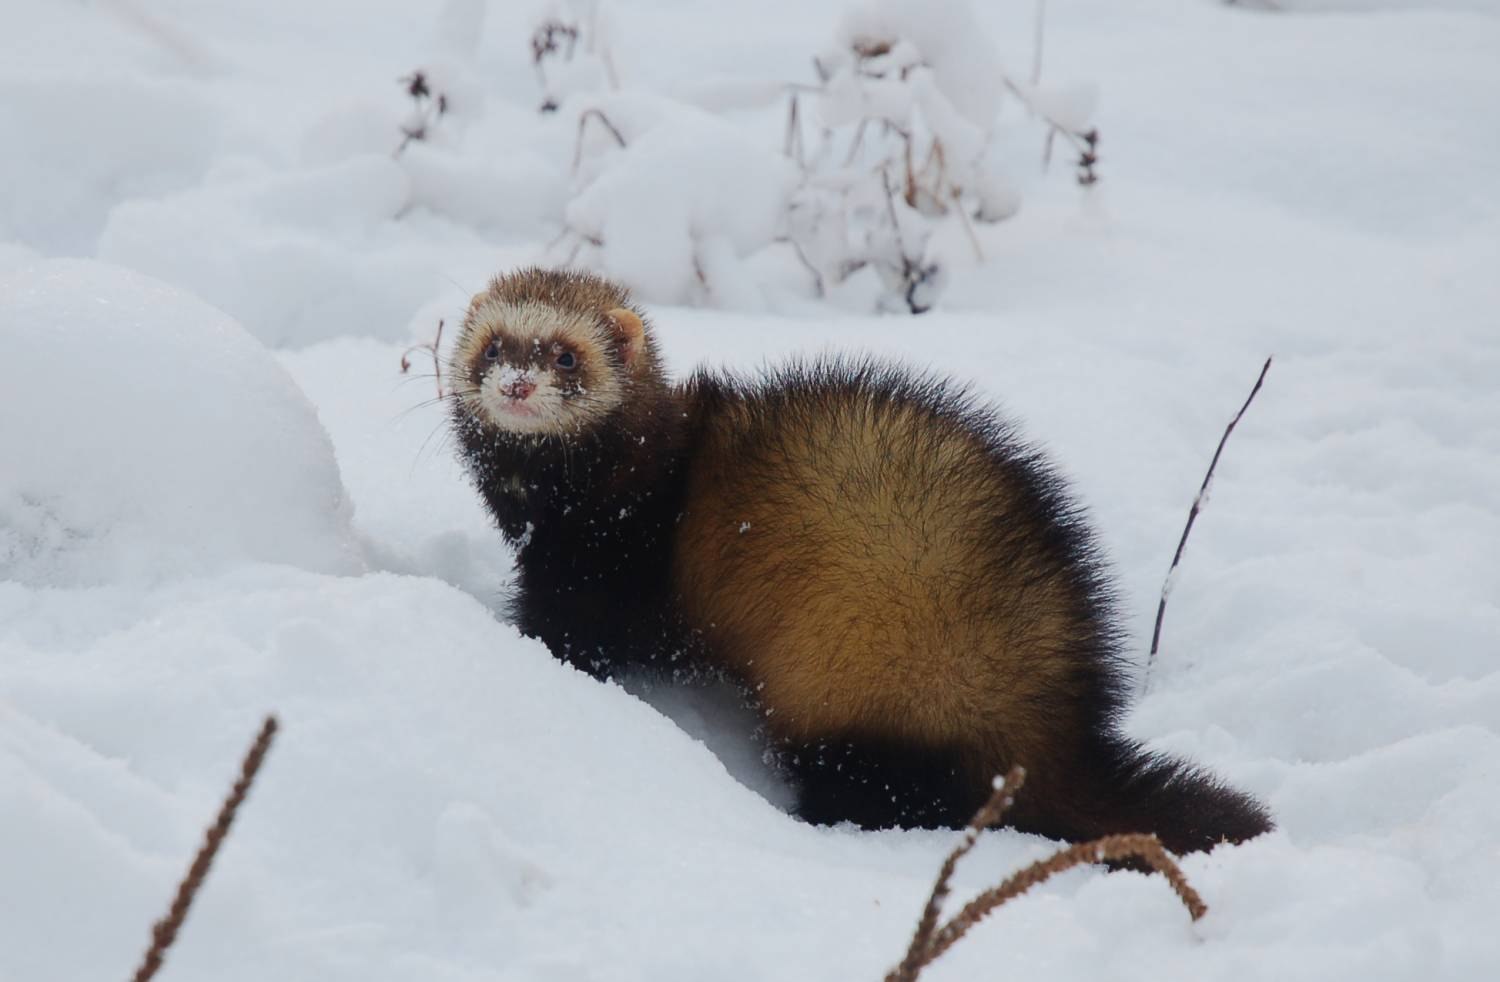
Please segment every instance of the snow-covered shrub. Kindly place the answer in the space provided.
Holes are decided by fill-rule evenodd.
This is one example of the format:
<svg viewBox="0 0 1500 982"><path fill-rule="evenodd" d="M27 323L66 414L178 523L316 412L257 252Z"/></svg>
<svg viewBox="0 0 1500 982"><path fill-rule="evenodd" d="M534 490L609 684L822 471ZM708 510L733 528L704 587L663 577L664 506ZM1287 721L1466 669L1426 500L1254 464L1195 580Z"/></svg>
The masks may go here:
<svg viewBox="0 0 1500 982"><path fill-rule="evenodd" d="M0 386L6 405L0 421L0 578L47 586L90 585L141 576L151 579L217 570L242 562L276 562L329 572L356 572L361 564L350 526L350 510L329 439L312 405L273 356L229 317L199 300L149 277L93 261L51 259L0 278Z"/></svg>
<svg viewBox="0 0 1500 982"><path fill-rule="evenodd" d="M814 59L816 82L699 86L678 99L632 93L573 98L564 114L578 126L572 167L574 190L551 260L585 265L626 281L650 301L755 307L761 304L761 273L798 278L801 288L822 295L867 267L879 278L863 299L888 309L921 313L936 303L946 281L948 260L932 243L944 222L958 225L977 260L983 258L975 223L995 223L1016 214L1021 194L1007 176L1015 167L1002 153L1006 104L1026 110L1025 125L1041 124L1079 149L1081 183L1092 183L1096 135L1086 128L1093 93L1045 92L1008 75L968 0L864 0L848 10L831 45ZM789 98L784 144L777 151L726 116L766 111ZM775 252L787 257L779 267L763 260Z"/></svg>
<svg viewBox="0 0 1500 982"><path fill-rule="evenodd" d="M575 157L579 188L565 209L564 262L582 264L622 280L655 302L755 306L755 289L740 268L740 260L772 244L780 234L798 175L789 160L713 114L665 99L620 95L580 115L580 151Z"/></svg>
<svg viewBox="0 0 1500 982"><path fill-rule="evenodd" d="M1003 98L1008 93L1081 149L1080 183L1093 183L1095 133L1083 130L1093 103L1091 94L1044 94L1010 77L966 0L865 0L846 14L834 44L816 58L817 84L792 88L786 152L796 159L805 176L792 202L787 234L821 288L869 264L878 272L886 290L882 305L918 313L930 308L940 291L946 274L928 245L940 221L960 221L976 254L981 250L971 222L998 222L1016 213L1021 201L997 148ZM802 106L810 105L819 125L809 140Z"/></svg>

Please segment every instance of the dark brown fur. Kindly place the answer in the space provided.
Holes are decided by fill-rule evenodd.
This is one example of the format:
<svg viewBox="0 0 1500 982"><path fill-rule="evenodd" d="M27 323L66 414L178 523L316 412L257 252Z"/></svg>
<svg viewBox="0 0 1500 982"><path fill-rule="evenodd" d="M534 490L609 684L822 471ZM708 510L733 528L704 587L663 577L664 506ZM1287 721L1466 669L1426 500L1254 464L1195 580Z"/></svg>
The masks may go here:
<svg viewBox="0 0 1500 982"><path fill-rule="evenodd" d="M1125 682L1112 603L1091 538L1056 477L997 417L951 386L870 362L829 361L789 367L749 383L701 371L679 387L665 382L649 336L634 357L609 351L609 309L629 306L624 290L591 276L530 270L499 279L473 306L452 365L457 377L482 378L479 341L497 333L525 343L534 330L495 323L496 311L531 302L552 305L560 322L587 321L605 342L590 368L613 371L626 386L619 406L581 429L540 436L509 433L457 399L454 422L477 483L505 533L519 543L516 622L562 657L598 674L680 658L739 680L756 697L784 764L801 788L800 814L814 822L853 821L863 826L961 825L987 796L991 779L1019 762L1030 774L1011 821L1019 827L1071 840L1117 832L1152 831L1177 852L1248 838L1271 827L1261 806L1179 761L1149 754L1117 732Z"/></svg>

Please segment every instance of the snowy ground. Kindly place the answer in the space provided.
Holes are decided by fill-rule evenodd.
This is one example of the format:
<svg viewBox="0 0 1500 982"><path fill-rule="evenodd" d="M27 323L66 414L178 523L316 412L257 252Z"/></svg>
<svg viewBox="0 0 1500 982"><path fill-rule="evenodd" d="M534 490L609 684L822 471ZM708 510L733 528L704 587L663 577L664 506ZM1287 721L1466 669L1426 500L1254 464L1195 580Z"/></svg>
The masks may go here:
<svg viewBox="0 0 1500 982"><path fill-rule="evenodd" d="M450 457L429 378L399 376L398 357L497 269L544 258L569 201L577 102L544 117L526 45L537 7L475 1L6 0L0 22L0 586L0 981L122 977L133 965L263 713L277 711L284 731L162 977L214 979L879 979L898 959L952 834L808 828L783 814L787 791L760 767L750 725L718 692L628 692L577 675L496 618L510 560ZM713 307L652 305L673 368L709 361L746 369L802 350L872 350L971 380L1047 445L1090 509L1123 588L1134 652L1145 652L1159 583L1208 455L1267 353L1277 357L1264 391L1231 442L1172 595L1163 649L1129 728L1152 745L1192 755L1272 805L1276 834L1184 862L1212 912L1194 925L1159 880L1076 870L1002 910L929 971L939 978L1493 980L1500 970L1500 290L1500 8L1488 1L1288 0L1273 14L1201 0L1056 0L1048 5L1046 78L1098 84L1103 184L1084 195L1062 165L1040 171L1040 129L1016 126L1007 156L1022 211L980 231L986 262L959 261L934 313L876 317L860 284L818 301L774 264L736 263L735 241L756 231L726 200L777 191L732 154L703 158L654 187L692 198L689 219L728 228ZM660 117L777 152L779 106L692 117L680 100L743 82L806 81L845 4L622 1L606 7L626 118ZM432 140L391 158L409 104L396 79L423 64L450 86L455 106ZM1049 842L1003 830L987 835L956 878L964 896L1051 849ZM982 27L1023 75L1030 60L1033 3L980 4ZM649 300L678 288L646 237L636 262Z"/></svg>

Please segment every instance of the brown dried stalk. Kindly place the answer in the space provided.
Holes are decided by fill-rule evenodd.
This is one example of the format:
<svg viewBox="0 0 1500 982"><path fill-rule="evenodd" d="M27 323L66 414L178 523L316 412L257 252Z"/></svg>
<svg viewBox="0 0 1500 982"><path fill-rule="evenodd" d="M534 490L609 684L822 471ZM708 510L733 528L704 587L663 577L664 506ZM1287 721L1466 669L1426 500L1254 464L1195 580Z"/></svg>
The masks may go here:
<svg viewBox="0 0 1500 982"><path fill-rule="evenodd" d="M589 119L597 119L607 130L621 148L627 147L627 141L618 129L599 108L590 108L580 114L574 156L572 164L572 171L575 175L580 167L583 151L583 141L586 125Z"/></svg>
<svg viewBox="0 0 1500 982"><path fill-rule="evenodd" d="M1201 486L1191 506L1190 511L1161 592L1148 658L1148 670L1158 651L1166 605L1176 571L1195 520L1203 506L1218 462L1229 437L1261 388L1272 362L1272 357L1268 356L1251 391L1245 401L1226 428L1219 442Z"/></svg>
<svg viewBox="0 0 1500 982"><path fill-rule="evenodd" d="M401 374L407 374L411 367L410 356L412 352L420 350L428 351L432 358L438 398L442 399L446 395L443 385L442 369L439 357L439 348L444 327L444 319L439 319L434 339L430 342L422 342L408 348L403 352L400 363Z"/></svg>
<svg viewBox="0 0 1500 982"><path fill-rule="evenodd" d="M886 978L886 982L906 982L916 979L922 968L933 960L929 952L943 902L950 891L949 882L959 860L971 850L977 842L980 831L998 822L1013 802L1014 794L1024 784L1025 770L1018 766L1012 769L995 789L991 797L979 810L971 820L960 843L948 856L940 870L907 952L901 963Z"/></svg>
<svg viewBox="0 0 1500 982"><path fill-rule="evenodd" d="M992 910L1057 874L1079 865L1133 859L1142 860L1166 878L1195 922L1207 913L1207 906L1154 834L1123 834L1104 837L1068 847L1013 874L1000 885L982 893L968 904L932 937L927 953L927 962L936 960Z"/></svg>
<svg viewBox="0 0 1500 982"><path fill-rule="evenodd" d="M167 952L175 940L197 893L202 886L218 850L227 836L238 810L253 783L278 728L275 716L268 716L242 762L239 776L223 803L213 824L206 832L204 840L190 867L182 880L166 915L153 926L151 945L133 978L134 982L148 982L161 967Z"/></svg>
<svg viewBox="0 0 1500 982"><path fill-rule="evenodd" d="M958 861L974 847L980 831L998 823L1010 807L1025 778L1024 768L1014 767L970 822L959 845L951 852L941 868L903 961L886 976L885 982L915 982L922 970L956 944L967 932L994 909L1059 873L1081 864L1138 859L1164 875L1195 921L1203 916L1208 908L1154 834L1113 835L1067 847L1017 872L996 887L982 893L940 927L938 923L942 905L949 892L949 882Z"/></svg>

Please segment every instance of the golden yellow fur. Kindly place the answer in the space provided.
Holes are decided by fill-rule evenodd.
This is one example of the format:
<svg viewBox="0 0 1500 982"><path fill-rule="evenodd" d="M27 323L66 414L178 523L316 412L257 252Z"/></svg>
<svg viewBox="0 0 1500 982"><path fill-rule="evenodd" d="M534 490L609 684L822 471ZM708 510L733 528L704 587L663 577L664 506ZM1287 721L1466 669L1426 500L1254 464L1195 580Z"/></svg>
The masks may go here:
<svg viewBox="0 0 1500 982"><path fill-rule="evenodd" d="M1027 490L993 465L981 438L959 420L867 389L810 392L777 404L774 414L755 414L742 405L710 418L691 474L674 554L674 583L689 621L703 631L717 659L777 710L767 723L778 737L806 740L824 732L875 733L932 745L972 744L981 734L991 743L978 758L1031 760L1046 749L1027 745L1026 733L1045 734L1051 727L1027 726L1027 718L1070 683L1068 645L1079 602L1076 586L1016 551L1013 564L1000 558L982 518L1005 514Z"/></svg>

